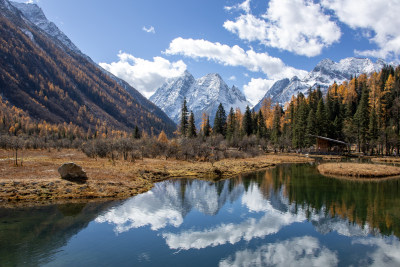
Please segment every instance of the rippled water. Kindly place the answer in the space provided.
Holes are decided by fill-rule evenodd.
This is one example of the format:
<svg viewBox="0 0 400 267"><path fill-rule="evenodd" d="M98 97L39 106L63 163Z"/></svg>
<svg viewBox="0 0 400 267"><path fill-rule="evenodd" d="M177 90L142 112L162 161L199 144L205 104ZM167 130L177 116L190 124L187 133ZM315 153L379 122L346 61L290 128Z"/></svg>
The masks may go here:
<svg viewBox="0 0 400 267"><path fill-rule="evenodd" d="M400 191L399 180L370 183L342 181L318 175L314 165L302 164L298 165L283 165L273 169L214 183L200 180L176 180L159 183L150 191L122 202L77 204L69 204L23 209L0 209L0 266L211 266L400 266Z"/></svg>

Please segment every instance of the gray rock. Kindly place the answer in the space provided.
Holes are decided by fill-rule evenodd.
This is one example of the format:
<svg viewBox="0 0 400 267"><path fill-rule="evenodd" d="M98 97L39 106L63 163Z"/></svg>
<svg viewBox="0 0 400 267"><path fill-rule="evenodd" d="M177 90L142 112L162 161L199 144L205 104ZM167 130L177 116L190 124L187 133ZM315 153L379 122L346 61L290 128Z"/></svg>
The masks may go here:
<svg viewBox="0 0 400 267"><path fill-rule="evenodd" d="M71 181L79 182L83 182L88 179L87 178L86 172L82 169L82 167L72 162L68 162L70 163L65 163L57 169L60 174L62 179L65 179Z"/></svg>

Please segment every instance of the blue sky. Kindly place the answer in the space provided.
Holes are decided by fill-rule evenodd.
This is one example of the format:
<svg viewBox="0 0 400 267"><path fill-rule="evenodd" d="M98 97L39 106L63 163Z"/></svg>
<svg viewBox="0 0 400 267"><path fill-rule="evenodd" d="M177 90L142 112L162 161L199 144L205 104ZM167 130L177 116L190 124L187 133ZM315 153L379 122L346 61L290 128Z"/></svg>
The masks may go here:
<svg viewBox="0 0 400 267"><path fill-rule="evenodd" d="M235 85L242 89L252 103L256 103L275 80L295 75L302 76L324 58L329 58L335 61L351 56L377 58L382 58L389 62L399 63L400 43L400 0L323 0L319 1L299 0L167 0L118 0L114 1L98 0L29 0L40 6L49 20L53 21L82 51L103 67L124 79L148 97L168 78L180 75L186 69L198 78L209 73L218 72L230 86Z"/></svg>

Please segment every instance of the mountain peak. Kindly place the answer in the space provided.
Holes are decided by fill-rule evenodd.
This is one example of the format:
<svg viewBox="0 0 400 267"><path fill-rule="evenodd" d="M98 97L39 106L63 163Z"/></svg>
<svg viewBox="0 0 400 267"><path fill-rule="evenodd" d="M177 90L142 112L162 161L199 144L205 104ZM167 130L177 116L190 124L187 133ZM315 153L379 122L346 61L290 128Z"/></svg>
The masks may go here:
<svg viewBox="0 0 400 267"><path fill-rule="evenodd" d="M62 31L52 22L48 20L43 11L39 6L33 3L28 3L10 2L13 6L19 10L27 20L34 24L51 37L56 40L56 42L61 43L61 47L63 46L84 57L88 59L90 58L84 55Z"/></svg>
<svg viewBox="0 0 400 267"><path fill-rule="evenodd" d="M222 103L227 112L231 107L244 110L247 105L250 105L241 91L235 86L229 87L218 73L210 73L200 78L191 80L185 83L178 81L179 78L169 81L160 87L150 99L152 101L166 112L170 118L177 122L180 120L180 109L183 99L186 97L188 109L194 112L196 124L200 125L203 112L204 113L209 114L211 123L214 119L215 113L220 103Z"/></svg>
<svg viewBox="0 0 400 267"><path fill-rule="evenodd" d="M291 97L299 92L301 92L306 95L310 87L314 89L320 87L322 92L325 93L330 85L335 81L339 84L355 75L357 76L364 73L369 74L380 70L386 63L382 60L378 60L374 63L368 58L363 58L349 57L336 62L328 58L321 60L312 71L307 74L304 78L300 79L295 76L290 79L285 79L275 82L273 86L267 91L264 97L256 106L258 109L264 98L271 97L273 102L278 102L283 104L289 101Z"/></svg>

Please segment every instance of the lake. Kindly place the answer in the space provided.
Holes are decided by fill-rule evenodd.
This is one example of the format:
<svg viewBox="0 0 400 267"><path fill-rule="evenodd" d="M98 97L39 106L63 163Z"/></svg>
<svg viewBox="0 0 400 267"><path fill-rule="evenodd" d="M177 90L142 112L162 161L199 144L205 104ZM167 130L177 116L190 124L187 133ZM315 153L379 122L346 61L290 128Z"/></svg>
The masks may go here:
<svg viewBox="0 0 400 267"><path fill-rule="evenodd" d="M343 181L322 176L317 171L314 164L287 164L271 169L217 182L198 180L170 180L157 183L151 191L123 201L96 203L55 205L42 207L11 209L0 209L0 266L350 266L400 266L400 190L399 179L380 182L361 182Z"/></svg>

